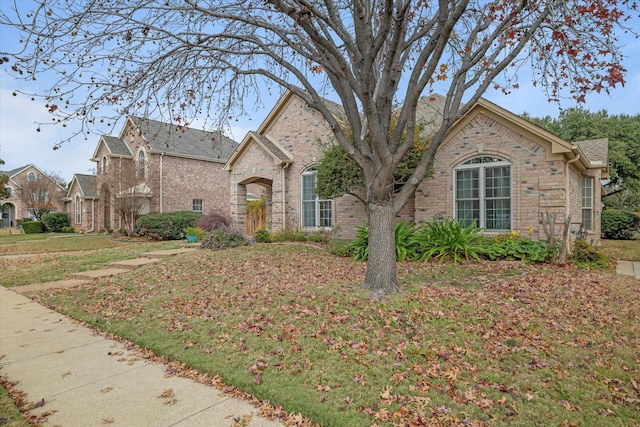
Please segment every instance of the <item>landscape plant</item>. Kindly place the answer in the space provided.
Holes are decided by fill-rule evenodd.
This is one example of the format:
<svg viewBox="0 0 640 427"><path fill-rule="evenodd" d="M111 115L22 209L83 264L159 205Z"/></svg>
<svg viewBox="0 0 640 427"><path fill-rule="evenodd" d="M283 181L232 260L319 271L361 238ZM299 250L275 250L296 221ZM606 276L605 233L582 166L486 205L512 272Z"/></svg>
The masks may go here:
<svg viewBox="0 0 640 427"><path fill-rule="evenodd" d="M571 258L576 265L580 268L601 269L606 269L611 267L611 261L609 257L583 239L577 239L574 243Z"/></svg>
<svg viewBox="0 0 640 427"><path fill-rule="evenodd" d="M544 262L548 260L549 256L546 243L523 238L518 236L513 238L505 239L498 238L487 246L485 250L486 256L491 260L515 260L531 262Z"/></svg>
<svg viewBox="0 0 640 427"><path fill-rule="evenodd" d="M210 249L219 250L231 248L248 244L248 242L242 233L238 230L232 227L220 226L211 231L209 235L204 239L200 247L203 249Z"/></svg>
<svg viewBox="0 0 640 427"><path fill-rule="evenodd" d="M395 261L403 261L409 257L412 243L411 239L415 231L414 227L404 221L399 221L394 225ZM351 254L352 258L357 261L367 261L369 252L369 229L367 225L356 227L356 237L347 245L346 251Z"/></svg>
<svg viewBox="0 0 640 427"><path fill-rule="evenodd" d="M200 227L203 231L209 232L215 229L223 226L227 227L231 226L231 219L226 215L221 212L216 210L203 215L195 221L196 226Z"/></svg>
<svg viewBox="0 0 640 427"><path fill-rule="evenodd" d="M52 212L43 215L42 220L47 230L51 232L62 232L64 228L69 226L69 220L67 212Z"/></svg>
<svg viewBox="0 0 640 427"><path fill-rule="evenodd" d="M632 212L624 210L612 209L605 209L601 215L601 228L604 239L625 240L633 238L634 234L637 233L640 227L640 216L639 216Z"/></svg>
<svg viewBox="0 0 640 427"><path fill-rule="evenodd" d="M193 227L196 221L201 217L200 213L189 211L177 211L168 213L151 213L139 217L136 223L136 234L157 240L179 240L183 238L183 230L188 227Z"/></svg>
<svg viewBox="0 0 640 427"><path fill-rule="evenodd" d="M426 223L418 228L410 239L409 244L411 251L411 258L420 261L427 261L432 258L436 258L443 262L448 259L456 263L471 259L479 261L484 249L480 243L482 239L481 230L474 221L465 227L462 221L451 218L438 218L431 222Z"/></svg>
<svg viewBox="0 0 640 427"><path fill-rule="evenodd" d="M45 224L40 221L28 221L22 223L22 228L25 234L44 233L46 229L45 228Z"/></svg>

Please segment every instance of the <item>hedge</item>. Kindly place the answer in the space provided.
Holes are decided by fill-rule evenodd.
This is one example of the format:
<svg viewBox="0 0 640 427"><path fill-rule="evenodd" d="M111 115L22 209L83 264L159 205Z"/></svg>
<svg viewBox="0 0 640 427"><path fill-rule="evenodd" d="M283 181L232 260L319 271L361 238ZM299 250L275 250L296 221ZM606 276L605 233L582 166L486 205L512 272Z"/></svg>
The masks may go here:
<svg viewBox="0 0 640 427"><path fill-rule="evenodd" d="M141 236L145 236L151 239L162 240L177 240L182 239L184 235L183 230L188 227L193 227L202 214L190 211L179 211L168 213L152 213L141 216L136 223L136 233Z"/></svg>
<svg viewBox="0 0 640 427"><path fill-rule="evenodd" d="M602 212L601 217L601 230L605 239L622 240L628 240L632 238L635 232L637 232L640 224L640 218L634 213L630 211L614 209L607 209Z"/></svg>
<svg viewBox="0 0 640 427"><path fill-rule="evenodd" d="M23 222L22 227L23 230L25 234L31 234L44 233L45 231L45 224L39 221L31 221L29 222Z"/></svg>
<svg viewBox="0 0 640 427"><path fill-rule="evenodd" d="M64 227L69 227L69 221L68 214L64 212L52 212L46 214L42 216L42 221L46 227L50 232L62 232Z"/></svg>

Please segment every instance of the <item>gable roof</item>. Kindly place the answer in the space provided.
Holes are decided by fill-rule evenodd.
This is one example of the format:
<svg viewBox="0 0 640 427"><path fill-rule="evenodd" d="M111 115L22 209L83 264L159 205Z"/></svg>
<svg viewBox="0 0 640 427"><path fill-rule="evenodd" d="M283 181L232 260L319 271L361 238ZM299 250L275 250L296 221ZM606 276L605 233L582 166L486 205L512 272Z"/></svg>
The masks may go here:
<svg viewBox="0 0 640 427"><path fill-rule="evenodd" d="M228 171L232 169L233 165L251 145L256 144L260 146L265 152L273 158L275 164L279 164L281 165L293 163L293 156L277 143L268 137L253 131L249 131L237 149L232 155L224 166L224 170Z"/></svg>
<svg viewBox="0 0 640 427"><path fill-rule="evenodd" d="M195 157L226 162L237 148L238 143L219 132L211 132L162 122L128 115L127 119L137 128L148 143L152 152L188 157ZM126 126L122 131L125 132Z"/></svg>
<svg viewBox="0 0 640 427"><path fill-rule="evenodd" d="M591 140L579 141L574 143L585 157L589 160L590 164L595 165L608 164L608 138L600 138Z"/></svg>
<svg viewBox="0 0 640 427"><path fill-rule="evenodd" d="M91 159L93 161L98 161L100 160L97 156L101 146L104 145L110 155L128 157L132 157L133 155L131 151L125 142L121 138L105 135L101 136L97 146Z"/></svg>
<svg viewBox="0 0 640 427"><path fill-rule="evenodd" d="M69 191L66 197L70 197L69 193L73 186L73 182L76 181L84 198L98 198L97 189L97 177L94 175L79 174L75 174L69 186Z"/></svg>
<svg viewBox="0 0 640 427"><path fill-rule="evenodd" d="M4 171L0 170L0 175L7 175L10 179L21 172L22 171L33 165L26 165L21 167L10 170Z"/></svg>

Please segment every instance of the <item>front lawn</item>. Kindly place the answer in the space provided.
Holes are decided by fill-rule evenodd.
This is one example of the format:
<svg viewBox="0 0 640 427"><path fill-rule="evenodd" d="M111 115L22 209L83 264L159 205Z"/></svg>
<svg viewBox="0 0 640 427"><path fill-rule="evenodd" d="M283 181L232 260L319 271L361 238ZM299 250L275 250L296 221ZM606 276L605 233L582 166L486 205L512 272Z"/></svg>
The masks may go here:
<svg viewBox="0 0 640 427"><path fill-rule="evenodd" d="M294 414L299 414L322 426L408 425L525 426L533 425L640 426L640 294L637 280L609 272L507 262L468 263L461 266L411 262L397 264L405 294L375 301L358 288L364 277L365 264L329 255L317 249L298 245L255 245L222 251L199 250L74 290L44 291L35 297L46 304L195 370L209 378L218 376L226 383ZM168 366L173 373L181 370L175 363Z"/></svg>
<svg viewBox="0 0 640 427"><path fill-rule="evenodd" d="M599 248L609 256L619 260L624 260L640 262L640 234L636 234L635 238L630 240L602 240Z"/></svg>

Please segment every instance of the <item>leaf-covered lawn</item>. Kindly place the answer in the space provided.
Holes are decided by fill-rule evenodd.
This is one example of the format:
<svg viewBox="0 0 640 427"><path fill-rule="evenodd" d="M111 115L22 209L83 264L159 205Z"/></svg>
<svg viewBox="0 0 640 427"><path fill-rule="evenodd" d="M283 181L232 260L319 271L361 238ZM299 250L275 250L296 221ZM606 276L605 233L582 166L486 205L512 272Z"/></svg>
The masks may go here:
<svg viewBox="0 0 640 427"><path fill-rule="evenodd" d="M257 245L223 251L200 250L80 289L40 294L47 304L210 376L218 375L228 384L324 426L401 425L527 426L531 425L640 426L640 283L635 279L600 271L584 271L568 268L490 262L458 266L411 262L398 264L404 295L374 301L358 288L364 277L365 264L334 257L314 248L296 245Z"/></svg>

